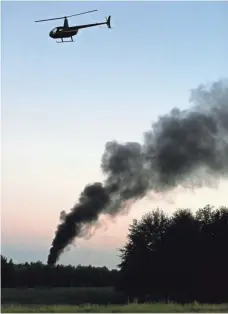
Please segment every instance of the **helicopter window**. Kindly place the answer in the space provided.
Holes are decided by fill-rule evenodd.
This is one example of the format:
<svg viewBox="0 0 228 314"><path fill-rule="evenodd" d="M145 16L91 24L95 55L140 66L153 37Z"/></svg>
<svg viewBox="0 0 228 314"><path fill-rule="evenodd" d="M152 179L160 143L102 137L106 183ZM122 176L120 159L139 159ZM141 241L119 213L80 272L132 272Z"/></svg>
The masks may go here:
<svg viewBox="0 0 228 314"><path fill-rule="evenodd" d="M57 28L55 28L51 31L54 33L58 32L57 31Z"/></svg>

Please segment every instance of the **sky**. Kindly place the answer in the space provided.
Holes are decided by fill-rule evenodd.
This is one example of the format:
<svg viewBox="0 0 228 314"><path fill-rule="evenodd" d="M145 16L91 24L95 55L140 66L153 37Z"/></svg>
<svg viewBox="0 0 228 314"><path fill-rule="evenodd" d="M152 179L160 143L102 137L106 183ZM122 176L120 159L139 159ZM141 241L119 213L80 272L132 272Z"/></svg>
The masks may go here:
<svg viewBox="0 0 228 314"><path fill-rule="evenodd" d="M115 140L120 142L133 141L142 141L144 132L150 129L151 124L160 115L168 112L175 106L183 109L189 107L190 90L201 84L206 84L228 76L228 44L227 39L228 19L228 2L122 2L92 2L2 1L2 8L2 202L1 218L2 228L2 253L16 262L46 260L62 210L68 211L75 204L80 193L86 184L105 179L99 168L106 141ZM103 226L89 239L80 239L61 256L60 263L116 267L119 261L118 249L124 245L129 226L134 218L141 218L144 213L155 208L159 207L170 213L180 207L190 207L194 210L209 203L216 206L225 205L228 183L221 180L220 185L215 189L204 188L191 191L180 188L164 196L154 196L135 204L128 214L117 217L115 222L104 220ZM44 23L34 23L35 20L74 14L98 8L97 12L69 19L69 23L73 25L105 21L106 16L111 15L112 29L96 27L79 31L74 43L58 44L48 36L51 29L62 24L62 20L52 21Z"/></svg>

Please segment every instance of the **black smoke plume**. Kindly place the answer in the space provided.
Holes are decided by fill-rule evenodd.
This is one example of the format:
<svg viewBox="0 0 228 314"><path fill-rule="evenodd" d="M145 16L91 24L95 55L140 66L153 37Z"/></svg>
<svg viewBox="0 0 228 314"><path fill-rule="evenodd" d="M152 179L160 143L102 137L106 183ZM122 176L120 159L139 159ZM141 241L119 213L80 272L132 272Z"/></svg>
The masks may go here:
<svg viewBox="0 0 228 314"><path fill-rule="evenodd" d="M174 108L169 114L159 117L158 121L152 125L151 130L145 133L143 144L133 142L122 144L115 142L107 142L102 159L101 167L106 177L104 184L96 183L86 186L77 203L68 214L61 212L61 223L57 229L48 258L48 264L52 265L56 263L61 253L75 238L85 234L98 220L100 214L116 215L124 209L125 201L140 199L152 190L161 192L174 188L179 184L183 185L190 182L195 186L207 184L207 177L219 178L228 174L228 80L221 80L208 87L202 86L192 91L190 101L193 105L191 109L182 111Z"/></svg>

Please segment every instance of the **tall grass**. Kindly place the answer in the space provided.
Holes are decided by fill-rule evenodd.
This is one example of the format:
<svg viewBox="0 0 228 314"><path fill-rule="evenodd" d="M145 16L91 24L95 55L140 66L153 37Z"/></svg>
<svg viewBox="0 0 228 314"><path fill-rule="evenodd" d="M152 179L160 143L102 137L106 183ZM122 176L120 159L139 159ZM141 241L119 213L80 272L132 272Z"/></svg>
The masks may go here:
<svg viewBox="0 0 228 314"><path fill-rule="evenodd" d="M29 305L25 306L13 305L2 305L2 313L30 313L34 312L39 313L51 313L49 312L58 313L154 313L172 313L185 312L189 313L192 312L211 313L209 312L218 313L228 313L228 304L212 305L214 304L201 304L195 303L183 305L171 303L167 304L158 303L150 304L144 304L130 303L132 304L120 305L113 305L103 306L93 305L87 304L79 306L71 306L57 305L47 306Z"/></svg>
<svg viewBox="0 0 228 314"><path fill-rule="evenodd" d="M100 288L92 287L78 287L80 288L72 287L67 288L26 288L3 288L1 291L1 304L22 304L53 305L59 304L64 305L64 304L68 305L93 304L103 305L112 304L123 304L127 302L127 298L123 293L115 292L112 287L104 287Z"/></svg>
<svg viewBox="0 0 228 314"><path fill-rule="evenodd" d="M228 304L203 304L195 303L183 305L172 303L154 303L140 304L136 302L132 303L128 303L125 295L114 291L113 287L93 288L94 287L76 288L72 287L70 288L39 288L31 289L26 288L10 289L3 288L1 291L1 301L2 305L1 310L4 313L30 313L34 312L39 313L43 312L64 313L136 313L150 313L155 312L159 313L196 312L206 312L204 313L215 312L228 313Z"/></svg>

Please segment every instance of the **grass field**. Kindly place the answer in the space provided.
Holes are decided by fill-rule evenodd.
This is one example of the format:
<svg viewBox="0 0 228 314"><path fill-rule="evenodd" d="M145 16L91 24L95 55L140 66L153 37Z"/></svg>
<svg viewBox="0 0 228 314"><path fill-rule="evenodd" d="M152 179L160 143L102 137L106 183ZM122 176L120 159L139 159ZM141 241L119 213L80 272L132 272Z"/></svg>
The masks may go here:
<svg viewBox="0 0 228 314"><path fill-rule="evenodd" d="M34 312L39 313L43 312L48 313L52 312L55 313L154 313L173 313L184 312L188 313L192 312L211 313L209 312L218 313L228 313L228 304L216 305L206 304L202 305L196 303L184 305L174 304L135 304L131 304L123 305L110 305L106 306L92 305L70 306L59 305L45 306L29 305L31 306L7 305L3 305L1 309L2 313L30 313Z"/></svg>
<svg viewBox="0 0 228 314"><path fill-rule="evenodd" d="M171 312L175 313L182 312L202 312L206 313L213 312L228 313L228 304L212 305L214 304L200 304L196 303L183 305L171 303L167 304L157 303L145 304L129 303L128 305L126 298L123 294L115 292L110 286L105 288L57 288L47 289L43 288L29 289L7 289L3 288L1 291L1 313L30 313L34 312L39 313L43 312L48 313L52 312L55 313L150 313L155 312L159 313Z"/></svg>
<svg viewBox="0 0 228 314"><path fill-rule="evenodd" d="M119 304L123 304L127 302L125 295L121 293L115 292L112 287L104 287L100 288L92 287L81 287L77 288L73 287L67 288L23 288L3 288L1 291L1 303L6 305L10 304L27 305L31 304L44 305L54 305L58 304L65 305L97 304L98 305Z"/></svg>

